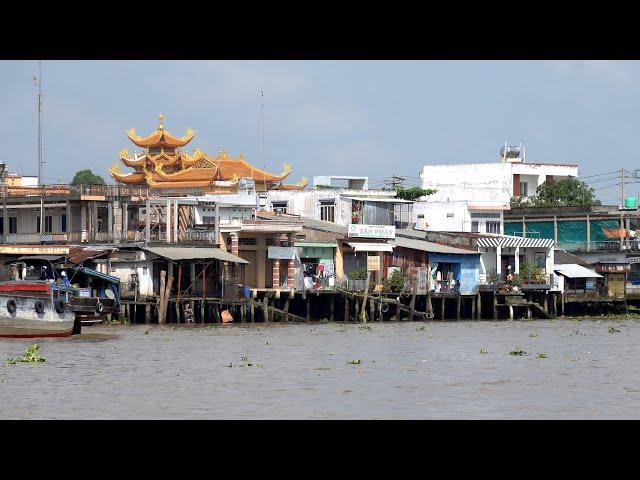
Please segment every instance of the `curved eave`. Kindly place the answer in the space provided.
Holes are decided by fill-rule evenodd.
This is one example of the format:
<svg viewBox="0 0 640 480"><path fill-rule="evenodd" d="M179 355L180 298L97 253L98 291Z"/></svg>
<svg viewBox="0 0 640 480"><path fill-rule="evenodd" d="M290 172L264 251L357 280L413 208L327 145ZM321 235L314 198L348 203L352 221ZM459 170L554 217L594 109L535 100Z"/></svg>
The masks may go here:
<svg viewBox="0 0 640 480"><path fill-rule="evenodd" d="M129 184L145 184L145 173L139 173L119 174L109 170L109 173L113 179L120 183Z"/></svg>
<svg viewBox="0 0 640 480"><path fill-rule="evenodd" d="M218 158L210 160L219 167L219 173L218 178L223 179L229 179L235 176L242 178L245 177L250 177L257 182L276 182L284 180L292 172L284 172L280 175L276 175L254 167L243 159L223 159Z"/></svg>
<svg viewBox="0 0 640 480"><path fill-rule="evenodd" d="M120 159L126 166L134 168L139 168L145 165L146 159L144 156L137 159L132 159L125 156L120 156Z"/></svg>
<svg viewBox="0 0 640 480"><path fill-rule="evenodd" d="M163 130L157 130L148 136L146 137L141 137L136 134L134 129L127 133L128 138L138 147L147 148L158 146L165 146L173 148L183 147L189 143L195 136L195 132L188 132L184 137L179 138Z"/></svg>

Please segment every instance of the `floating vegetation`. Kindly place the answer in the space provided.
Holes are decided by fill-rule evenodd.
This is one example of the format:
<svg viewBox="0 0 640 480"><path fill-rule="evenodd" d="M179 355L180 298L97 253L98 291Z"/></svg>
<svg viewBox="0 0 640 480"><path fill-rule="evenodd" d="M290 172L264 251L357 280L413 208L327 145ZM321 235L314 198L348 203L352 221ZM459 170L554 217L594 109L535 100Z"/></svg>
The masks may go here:
<svg viewBox="0 0 640 480"><path fill-rule="evenodd" d="M486 351L488 350L482 349L480 350L480 354L487 354L490 352Z"/></svg>
<svg viewBox="0 0 640 480"><path fill-rule="evenodd" d="M248 356L245 356L241 357L241 362L240 367L261 367L261 365L256 363L249 363L248 360Z"/></svg>
<svg viewBox="0 0 640 480"><path fill-rule="evenodd" d="M336 331L342 333L344 332L347 332L347 329L340 329Z"/></svg>
<svg viewBox="0 0 640 480"><path fill-rule="evenodd" d="M352 360L348 362L347 363L347 364L354 365L359 365L361 364L361 360L359 359L355 359L357 360Z"/></svg>
<svg viewBox="0 0 640 480"><path fill-rule="evenodd" d="M548 356L544 353L538 353L536 358L541 359L546 359L547 357Z"/></svg>
<svg viewBox="0 0 640 480"><path fill-rule="evenodd" d="M508 353L513 356L524 356L528 352L521 350L518 346L516 350L512 350L512 351Z"/></svg>
<svg viewBox="0 0 640 480"><path fill-rule="evenodd" d="M363 325L358 327L361 329L368 330L372 330L372 327L368 325Z"/></svg>
<svg viewBox="0 0 640 480"><path fill-rule="evenodd" d="M416 331L424 331L427 329L423 326L421 327L416 328Z"/></svg>
<svg viewBox="0 0 640 480"><path fill-rule="evenodd" d="M151 330L146 330L144 333L148 335L150 331Z"/></svg>
<svg viewBox="0 0 640 480"><path fill-rule="evenodd" d="M620 330L617 329L613 327L610 327L608 331L610 334L615 333L620 333Z"/></svg>
<svg viewBox="0 0 640 480"><path fill-rule="evenodd" d="M264 344L266 345L270 345L270 343L268 341Z"/></svg>
<svg viewBox="0 0 640 480"><path fill-rule="evenodd" d="M532 338L537 338L540 336L536 333L531 333L529 336Z"/></svg>
<svg viewBox="0 0 640 480"><path fill-rule="evenodd" d="M46 358L36 354L39 349L39 344L33 344L25 350L25 352L22 357L8 358L5 363L5 366L10 365L14 365L21 362L28 363L32 363L45 362Z"/></svg>

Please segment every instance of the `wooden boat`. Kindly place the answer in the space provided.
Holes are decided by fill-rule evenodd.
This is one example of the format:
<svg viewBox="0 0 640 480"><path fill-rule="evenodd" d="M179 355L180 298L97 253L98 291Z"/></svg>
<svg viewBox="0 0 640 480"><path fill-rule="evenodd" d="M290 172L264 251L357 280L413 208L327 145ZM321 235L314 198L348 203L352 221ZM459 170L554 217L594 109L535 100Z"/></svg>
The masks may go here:
<svg viewBox="0 0 640 480"><path fill-rule="evenodd" d="M69 308L67 294L63 292L54 292L53 284L47 281L29 280L15 280L11 281L0 282L0 337L15 337L19 338L40 337L62 337L71 335L74 331L75 315ZM78 327L75 333L79 333Z"/></svg>

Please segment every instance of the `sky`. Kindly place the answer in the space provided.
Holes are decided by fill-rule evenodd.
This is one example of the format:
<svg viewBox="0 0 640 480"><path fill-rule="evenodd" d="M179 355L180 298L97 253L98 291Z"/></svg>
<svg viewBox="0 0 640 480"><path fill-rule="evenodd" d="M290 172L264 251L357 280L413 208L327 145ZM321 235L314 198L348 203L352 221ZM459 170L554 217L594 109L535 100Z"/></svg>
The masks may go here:
<svg viewBox="0 0 640 480"><path fill-rule="evenodd" d="M42 61L44 181L70 181L75 172L88 167L111 183L107 170L123 147L132 152L137 149L125 136L130 127L143 137L156 129L159 113L163 113L165 129L180 137L191 127L197 135L186 149L198 148L214 156L222 148L232 156L242 154L256 166L279 174L285 162L292 165L291 183L318 175L368 175L371 187L381 186L393 174L406 177L406 185L418 185L421 166L431 164L496 162L503 142L525 145L528 162L579 164L579 175L593 186L602 202L618 204L621 196L616 174L592 177L610 172L640 169L637 137L640 130L640 61L156 61L97 61ZM38 61L0 61L0 139L3 146L0 156L12 173L37 175L37 91L33 78L38 68ZM260 91L264 91L264 162L262 151ZM640 182L626 185L627 195L639 195Z"/></svg>

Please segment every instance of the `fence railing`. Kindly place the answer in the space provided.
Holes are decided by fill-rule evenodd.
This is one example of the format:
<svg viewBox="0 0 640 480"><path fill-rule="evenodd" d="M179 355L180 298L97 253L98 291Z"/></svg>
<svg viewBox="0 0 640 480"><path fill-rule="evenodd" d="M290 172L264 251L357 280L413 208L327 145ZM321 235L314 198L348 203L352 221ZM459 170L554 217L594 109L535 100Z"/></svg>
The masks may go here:
<svg viewBox="0 0 640 480"><path fill-rule="evenodd" d="M144 231L130 230L123 232L102 232L78 231L59 233L15 233L0 235L0 243L5 244L63 244L100 243L117 244L135 242L144 242L146 238ZM172 240L185 243L193 243L216 244L215 231L187 230L178 232L178 238ZM149 231L149 242L167 242L167 231Z"/></svg>
<svg viewBox="0 0 640 480"><path fill-rule="evenodd" d="M119 185L59 184L52 185L32 186L20 186L22 187L4 185L0 185L0 198L5 197L23 197L27 196L46 197L67 197L87 195L92 196L102 196L114 198L121 197L140 196L147 197L157 192L145 187L134 187ZM163 195L167 192L163 191Z"/></svg>
<svg viewBox="0 0 640 480"><path fill-rule="evenodd" d="M609 252L632 251L640 251L640 239L623 239L621 243L620 240L615 240L583 242L559 242L555 244L557 248L569 251L578 252Z"/></svg>

